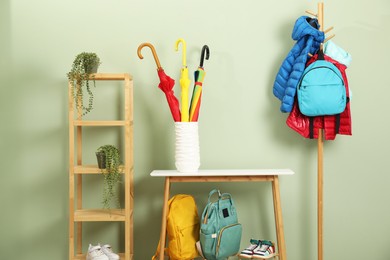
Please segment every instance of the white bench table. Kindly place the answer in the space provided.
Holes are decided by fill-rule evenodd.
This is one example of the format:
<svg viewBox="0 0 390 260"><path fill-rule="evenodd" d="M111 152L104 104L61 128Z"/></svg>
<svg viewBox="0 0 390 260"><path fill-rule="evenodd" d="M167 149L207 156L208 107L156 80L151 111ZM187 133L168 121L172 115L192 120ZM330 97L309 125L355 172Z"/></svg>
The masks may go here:
<svg viewBox="0 0 390 260"><path fill-rule="evenodd" d="M181 173L175 170L158 170L152 171L150 175L153 177L164 177L165 179L164 195L160 241L161 245L160 250L159 259L164 260L164 250L166 239L166 226L168 206L168 202L170 195L170 189L171 183L180 182L272 182L272 187L275 223L276 228L278 256L280 260L286 260L286 250L284 236L281 205L278 175L294 175L293 171L289 169L233 169L235 170L228 169L224 170L220 170L200 170L196 173Z"/></svg>

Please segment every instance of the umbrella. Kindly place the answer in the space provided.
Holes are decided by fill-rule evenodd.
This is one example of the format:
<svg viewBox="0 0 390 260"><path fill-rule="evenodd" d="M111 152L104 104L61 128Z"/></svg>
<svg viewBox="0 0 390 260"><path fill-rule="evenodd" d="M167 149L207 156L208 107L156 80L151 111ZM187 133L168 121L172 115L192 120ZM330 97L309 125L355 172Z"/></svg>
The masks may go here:
<svg viewBox="0 0 390 260"><path fill-rule="evenodd" d="M184 122L188 122L189 120L189 99L188 95L190 82L188 70L186 63L186 42L181 38L176 41L176 46L175 50L178 51L178 47L181 42L183 47L182 58L182 65L180 77L181 95L181 121Z"/></svg>
<svg viewBox="0 0 390 260"><path fill-rule="evenodd" d="M165 93L168 104L173 118L175 122L180 121L181 119L179 104L179 102L175 96L174 93L173 89L175 82L174 80L167 75L166 74L159 61L157 54L153 45L149 43L142 43L138 48L137 52L140 59L144 59L141 53L142 48L146 46L150 48L154 57L157 66L158 76L160 80L158 87Z"/></svg>
<svg viewBox="0 0 390 260"><path fill-rule="evenodd" d="M181 116L178 99L175 97L173 89L175 82L174 80L167 75L166 74L163 69L159 69L161 70L158 70L158 74L160 81L158 87L164 92L171 111L172 116L175 122L180 122L181 120Z"/></svg>
<svg viewBox="0 0 390 260"><path fill-rule="evenodd" d="M198 121L200 105L201 103L202 87L204 79L206 73L204 70L203 65L205 52L206 54L206 58L208 61L210 53L208 45L204 45L202 49L201 55L200 64L198 68L194 73L195 82L191 101L190 110L190 122L194 122Z"/></svg>

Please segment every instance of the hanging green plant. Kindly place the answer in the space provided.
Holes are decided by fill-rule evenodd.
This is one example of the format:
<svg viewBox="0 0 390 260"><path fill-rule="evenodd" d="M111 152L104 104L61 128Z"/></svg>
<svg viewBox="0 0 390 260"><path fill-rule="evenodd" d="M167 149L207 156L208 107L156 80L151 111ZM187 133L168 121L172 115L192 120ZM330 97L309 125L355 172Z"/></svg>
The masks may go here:
<svg viewBox="0 0 390 260"><path fill-rule="evenodd" d="M73 88L72 89L73 96L77 106L83 113L82 115L85 115L90 112L93 108L93 98L94 98L89 81L91 74L96 73L99 66L101 64L100 59L95 53L81 52L83 53L78 54L73 62L71 70L67 75L69 80L72 84ZM84 106L83 100L85 91L87 92L88 98L88 106ZM95 86L95 80L93 80L94 88Z"/></svg>
<svg viewBox="0 0 390 260"><path fill-rule="evenodd" d="M117 194L117 186L121 179L120 158L120 154L118 148L112 145L103 145L97 149L96 155L97 157L99 166L104 177L103 198L102 203L104 208L109 209L112 201L115 200L116 204L118 208L120 207L119 198ZM104 158L103 165L98 160Z"/></svg>

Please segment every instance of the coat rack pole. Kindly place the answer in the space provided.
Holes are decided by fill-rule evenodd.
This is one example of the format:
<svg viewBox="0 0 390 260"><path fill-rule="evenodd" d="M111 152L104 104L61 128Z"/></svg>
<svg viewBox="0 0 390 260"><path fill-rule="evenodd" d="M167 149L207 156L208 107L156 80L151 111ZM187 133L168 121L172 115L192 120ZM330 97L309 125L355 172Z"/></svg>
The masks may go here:
<svg viewBox="0 0 390 260"><path fill-rule="evenodd" d="M318 189L318 201L317 203L318 211L317 215L318 219L318 224L317 222L318 228L318 260L322 260L323 258L323 133L322 129L319 129L318 138Z"/></svg>
<svg viewBox="0 0 390 260"><path fill-rule="evenodd" d="M317 230L318 234L318 260L323 260L323 130L319 128L318 137L318 175L317 180L318 184L317 191L318 192L317 199L317 216L318 226ZM318 5L318 21L320 25L320 30L324 32L324 5L321 1ZM322 49L322 44L321 47Z"/></svg>

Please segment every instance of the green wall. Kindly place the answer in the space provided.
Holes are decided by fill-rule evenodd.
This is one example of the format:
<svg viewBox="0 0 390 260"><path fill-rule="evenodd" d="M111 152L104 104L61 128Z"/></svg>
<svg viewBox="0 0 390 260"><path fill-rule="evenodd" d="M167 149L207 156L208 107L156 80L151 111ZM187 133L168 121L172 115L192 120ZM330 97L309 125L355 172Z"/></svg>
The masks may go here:
<svg viewBox="0 0 390 260"><path fill-rule="evenodd" d="M68 258L68 168L67 73L76 54L85 51L97 52L102 61L100 72L128 72L134 76L135 237L135 259L149 259L154 252L159 238L163 180L148 176L153 169L174 169L174 137L173 124L164 96L158 88L154 61L149 50L144 49L145 60L138 59L136 51L139 44L146 41L154 44L165 71L178 81L182 54L174 52L174 42L181 37L187 41L187 60L190 71L197 68L201 46L208 44L211 51L210 61L205 61L206 75L200 118L201 169L252 168L290 168L297 174L280 178L283 217L288 260L316 260L316 194L317 142L304 139L285 125L287 115L279 112L279 102L272 94L273 80L282 61L294 43L290 37L294 21L308 9L315 10L318 2L309 0L249 1L186 1L172 0L102 1L2 0L0 4L1 60L1 139L2 155L0 259L43 260ZM388 78L390 10L390 2L386 0L359 1L353 0L336 1L326 0L325 5L325 27L334 26L334 42L352 54L353 60L347 71L353 95L351 104L353 123L353 136L338 136L335 141L326 141L324 147L324 259L364 259L387 260L390 256L388 249L390 225L388 154L389 104L390 88ZM209 191L215 187L234 195L244 229L241 247L245 247L251 237L275 240L270 185L253 183L227 184L173 184L172 193L190 193L196 197L200 212L203 208ZM85 224L84 251L89 243L112 242L114 249L123 248L121 226L116 224ZM86 179L85 204L100 206L101 178ZM99 130L90 134L96 138L87 139L85 145L93 149L111 140L116 143L116 130L109 131L108 137ZM103 97L97 94L95 116L109 117L116 107L107 110ZM181 93L177 84L174 92Z"/></svg>

